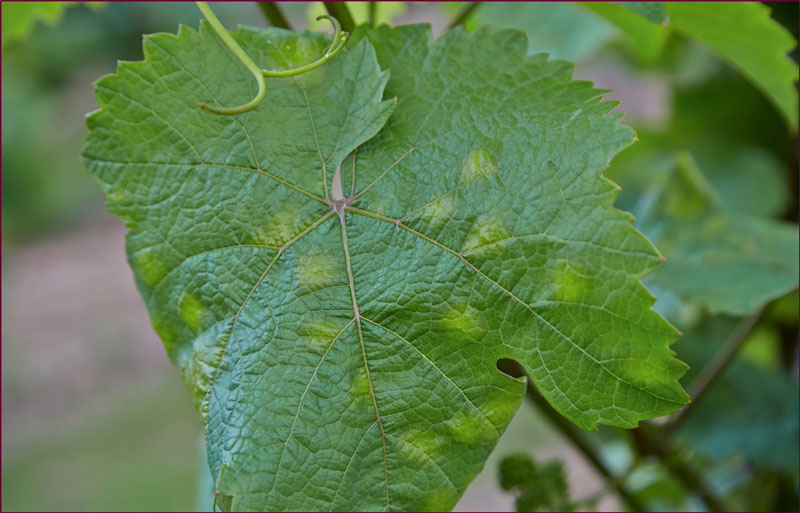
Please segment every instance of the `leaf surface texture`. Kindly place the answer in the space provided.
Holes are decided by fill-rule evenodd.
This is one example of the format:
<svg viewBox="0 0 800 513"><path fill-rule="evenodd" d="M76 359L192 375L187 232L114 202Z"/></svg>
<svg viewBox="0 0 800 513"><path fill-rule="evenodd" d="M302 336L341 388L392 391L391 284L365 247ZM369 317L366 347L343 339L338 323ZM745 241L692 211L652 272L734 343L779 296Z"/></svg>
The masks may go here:
<svg viewBox="0 0 800 513"><path fill-rule="evenodd" d="M676 379L686 370L668 348L677 332L650 309L654 300L639 282L659 261L659 253L631 224L631 216L610 207L618 191L601 173L612 157L634 139L590 83L571 81L572 65L527 54L527 39L518 31L451 31L434 42L426 26L360 30L343 53L316 71L288 79L267 79L267 97L255 111L232 118L198 110L199 101L233 105L249 100L256 84L205 24L199 33L183 26L177 36L159 33L145 38L145 62L121 63L117 73L101 79L95 88L101 109L90 116L84 159L108 195L108 209L128 222L128 258L155 328L193 392L205 422L210 464L224 508L247 510L443 510L451 508L480 469L522 400L525 384L496 370L499 357L518 360L554 408L586 430L600 423L631 427L641 420L672 412L687 400ZM242 27L234 36L261 67L289 68L314 60L328 44L324 35Z"/></svg>

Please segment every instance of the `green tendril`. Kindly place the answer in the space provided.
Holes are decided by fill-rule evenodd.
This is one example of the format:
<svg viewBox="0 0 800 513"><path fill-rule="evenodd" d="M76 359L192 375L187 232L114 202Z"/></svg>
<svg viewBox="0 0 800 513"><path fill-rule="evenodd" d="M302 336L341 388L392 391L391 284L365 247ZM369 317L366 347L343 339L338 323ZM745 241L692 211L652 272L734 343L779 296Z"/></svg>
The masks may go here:
<svg viewBox="0 0 800 513"><path fill-rule="evenodd" d="M322 65L338 53L344 46L350 35L342 30L338 20L328 15L322 15L315 19L327 19L333 24L334 32L332 41L322 57L311 63L297 68L286 70L268 70L259 68L255 63L236 42L227 31L206 2L196 2L197 6L217 34L232 52L247 68L254 76L258 84L258 94L249 102L240 106L231 108L213 107L204 103L200 103L200 108L217 114L232 115L243 113L255 109L264 99L266 92L266 85L264 77L286 77L298 75L312 70Z"/></svg>
<svg viewBox="0 0 800 513"><path fill-rule="evenodd" d="M346 42L349 36L347 32L342 31L340 24L337 19L327 15L320 15L315 20L328 19L333 25L334 29L332 41L323 56L311 63L300 67L288 70L262 70L263 75L269 77L286 77L296 75L310 71L320 66L329 60L339 52Z"/></svg>

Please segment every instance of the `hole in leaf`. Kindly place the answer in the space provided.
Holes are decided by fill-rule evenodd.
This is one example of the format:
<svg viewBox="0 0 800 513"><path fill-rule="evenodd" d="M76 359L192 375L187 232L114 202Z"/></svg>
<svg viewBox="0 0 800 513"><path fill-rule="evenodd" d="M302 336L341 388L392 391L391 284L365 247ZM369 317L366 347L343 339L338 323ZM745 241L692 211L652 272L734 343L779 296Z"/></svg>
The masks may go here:
<svg viewBox="0 0 800 513"><path fill-rule="evenodd" d="M519 379L527 375L524 369L520 363L513 359L505 358L499 358L497 361L496 366L499 371L515 379Z"/></svg>

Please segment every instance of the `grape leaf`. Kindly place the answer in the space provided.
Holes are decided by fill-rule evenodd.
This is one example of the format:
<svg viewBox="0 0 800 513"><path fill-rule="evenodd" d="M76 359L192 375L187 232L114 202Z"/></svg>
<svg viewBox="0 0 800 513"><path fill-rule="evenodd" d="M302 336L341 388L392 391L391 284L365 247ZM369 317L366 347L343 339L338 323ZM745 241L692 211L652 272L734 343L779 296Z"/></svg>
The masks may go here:
<svg viewBox="0 0 800 513"><path fill-rule="evenodd" d="M664 2L652 2L630 1L616 1L611 3L623 7L635 13L651 23L660 24L666 24L669 19L669 13Z"/></svg>
<svg viewBox="0 0 800 513"><path fill-rule="evenodd" d="M791 197L788 168L771 153L757 146L710 134L693 134L689 141L684 134L676 135L671 128L665 133L637 131L641 141L614 161L610 174L612 179L623 186L623 192L617 202L619 208L634 210L637 201L654 180L658 180L660 161L662 169L674 165L674 155L685 150L689 151L726 209L745 214L770 217L780 217L790 205Z"/></svg>
<svg viewBox="0 0 800 513"><path fill-rule="evenodd" d="M49 2L6 2L2 4L2 46L13 41L24 40L30 33L38 21L51 25L58 23L67 7L77 5L81 2ZM87 6L94 10L102 8L106 2L83 2Z"/></svg>
<svg viewBox="0 0 800 513"><path fill-rule="evenodd" d="M267 79L267 96L257 110L230 118L198 110L197 103L243 104L253 92L252 79L205 24L198 33L183 26L177 35L157 34L144 39L144 62L125 63L95 86L100 109L89 117L84 160L107 194L109 209L128 223L127 255L155 328L194 393L205 422L209 461L223 508L251 510L442 510L451 508L480 469L522 400L525 384L496 370L498 358L518 359L552 406L583 428L594 429L598 422L626 427L673 411L688 399L676 381L686 369L668 348L677 332L650 309L654 300L639 282L660 260L657 251L631 224L631 216L611 208L617 188L600 174L614 154L634 139L590 83L570 81L572 66L540 55L527 57L527 40L519 31L451 31L434 42L426 25L358 31L345 52L313 72L286 79ZM324 35L242 27L234 36L261 67L292 67L309 61L325 49Z"/></svg>
<svg viewBox="0 0 800 513"><path fill-rule="evenodd" d="M670 28L699 40L712 48L739 70L765 93L779 110L789 125L796 131L798 126L798 93L796 83L798 76L798 66L786 54L796 47L796 42L789 32L769 16L770 8L758 2L667 2L670 13Z"/></svg>
<svg viewBox="0 0 800 513"><path fill-rule="evenodd" d="M615 29L610 23L583 9L579 5L568 2L484 2L467 21L466 25L471 31L485 24L498 28L516 28L525 31L530 41L529 53L547 52L554 58L561 58L576 61L584 60L592 55L615 36Z"/></svg>
<svg viewBox="0 0 800 513"><path fill-rule="evenodd" d="M637 226L657 243L668 259L647 280L647 284L674 293L684 301L705 305L710 312L738 315L751 313L768 301L789 292L798 286L798 232L795 224L741 214L725 207L717 193L686 151L666 162L664 171L653 178L649 189L641 195L633 211L637 216Z"/></svg>
<svg viewBox="0 0 800 513"><path fill-rule="evenodd" d="M712 136L698 140L692 147L692 154L723 203L731 210L736 210L740 213L771 217L779 217L786 212L791 203L791 186L788 179L790 172L784 163L780 161L772 154L756 146L750 146L717 139Z"/></svg>
<svg viewBox="0 0 800 513"><path fill-rule="evenodd" d="M659 23L645 17L634 6L641 4L656 4L666 12L666 8L662 2L581 2L582 6L616 25L629 39L637 53L645 60L655 60L661 52L668 37L668 30ZM657 7L649 7L653 12L653 17L658 18Z"/></svg>

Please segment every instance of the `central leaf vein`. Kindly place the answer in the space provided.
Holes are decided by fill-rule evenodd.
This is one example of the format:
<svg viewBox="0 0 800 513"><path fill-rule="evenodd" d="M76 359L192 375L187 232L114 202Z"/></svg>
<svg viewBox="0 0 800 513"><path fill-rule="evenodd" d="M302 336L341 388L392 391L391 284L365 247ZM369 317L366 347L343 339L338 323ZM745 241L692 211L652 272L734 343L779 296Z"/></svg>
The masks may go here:
<svg viewBox="0 0 800 513"><path fill-rule="evenodd" d="M356 296L347 231L344 211L340 209L338 213L340 221L343 246L349 283L354 316L360 343L364 366L366 373L370 394L375 411L377 423L380 429L382 442L386 495L386 510L390 507L389 494L388 465L386 443L386 435L377 403L373 382L371 377L362 330L360 313Z"/></svg>

